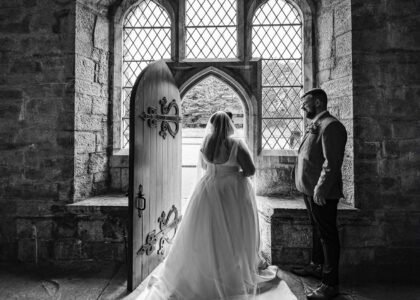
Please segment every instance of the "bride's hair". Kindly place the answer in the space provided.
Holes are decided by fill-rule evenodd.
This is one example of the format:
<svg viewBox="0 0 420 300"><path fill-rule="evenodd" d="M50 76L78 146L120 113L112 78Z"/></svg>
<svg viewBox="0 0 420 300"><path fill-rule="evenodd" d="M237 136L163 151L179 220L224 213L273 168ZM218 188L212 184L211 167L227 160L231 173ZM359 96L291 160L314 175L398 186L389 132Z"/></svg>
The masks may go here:
<svg viewBox="0 0 420 300"><path fill-rule="evenodd" d="M235 128L232 121L226 113L222 111L218 111L211 116L208 124L206 130L207 134L203 144L202 151L206 158L210 161L215 161L213 160L218 157L223 156L221 152L223 148L228 151L228 147L227 142L228 137L234 134Z"/></svg>

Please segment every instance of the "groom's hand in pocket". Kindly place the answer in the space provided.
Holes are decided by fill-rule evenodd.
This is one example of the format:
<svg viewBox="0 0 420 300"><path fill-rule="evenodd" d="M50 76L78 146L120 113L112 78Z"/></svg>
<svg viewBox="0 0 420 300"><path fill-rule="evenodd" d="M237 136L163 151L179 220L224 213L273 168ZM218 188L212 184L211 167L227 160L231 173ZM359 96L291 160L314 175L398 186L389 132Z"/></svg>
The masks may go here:
<svg viewBox="0 0 420 300"><path fill-rule="evenodd" d="M326 202L325 197L324 197L320 195L315 191L313 198L314 198L314 202L318 205L322 206L326 204Z"/></svg>

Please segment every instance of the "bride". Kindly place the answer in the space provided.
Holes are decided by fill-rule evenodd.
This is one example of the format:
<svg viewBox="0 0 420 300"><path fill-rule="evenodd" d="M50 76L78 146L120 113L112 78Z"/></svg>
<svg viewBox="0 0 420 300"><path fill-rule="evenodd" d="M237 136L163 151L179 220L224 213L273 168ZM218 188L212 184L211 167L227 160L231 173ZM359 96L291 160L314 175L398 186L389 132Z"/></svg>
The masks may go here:
<svg viewBox="0 0 420 300"><path fill-rule="evenodd" d="M248 148L241 140L233 138L235 128L229 116L224 112L218 111L210 117L200 152L199 167L205 173L196 185L172 246L159 271L152 275L145 290L137 299L154 300L177 300L252 299L263 285L272 282L276 275L277 269L273 266L263 269L264 264L259 254L259 229L255 193L250 180L246 178L255 174L255 168Z"/></svg>

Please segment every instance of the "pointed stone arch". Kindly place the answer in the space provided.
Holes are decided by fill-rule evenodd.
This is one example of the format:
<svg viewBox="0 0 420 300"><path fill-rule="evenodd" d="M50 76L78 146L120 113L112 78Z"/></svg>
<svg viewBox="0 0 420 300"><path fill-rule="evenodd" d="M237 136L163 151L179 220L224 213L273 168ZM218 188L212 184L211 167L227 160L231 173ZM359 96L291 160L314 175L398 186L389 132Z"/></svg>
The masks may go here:
<svg viewBox="0 0 420 300"><path fill-rule="evenodd" d="M238 95L242 103L244 110L244 127L245 137L252 153L256 156L257 150L256 139L255 134L258 123L258 111L257 100L246 84L242 83L226 72L213 66L208 67L203 69L190 76L183 82L179 84L181 99L183 99L184 95L194 86L204 79L210 76L214 76L234 90Z"/></svg>

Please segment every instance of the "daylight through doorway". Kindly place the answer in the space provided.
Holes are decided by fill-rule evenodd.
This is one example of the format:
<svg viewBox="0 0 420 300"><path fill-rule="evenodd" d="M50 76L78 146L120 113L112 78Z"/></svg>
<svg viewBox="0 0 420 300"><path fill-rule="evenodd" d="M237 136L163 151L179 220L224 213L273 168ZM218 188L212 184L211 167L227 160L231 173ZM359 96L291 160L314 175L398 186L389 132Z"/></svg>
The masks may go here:
<svg viewBox="0 0 420 300"><path fill-rule="evenodd" d="M236 137L243 139L245 138L244 126L245 122L245 111L241 100L238 94L228 85L214 76L210 75L198 83L189 90L182 99L181 109L182 111L182 211L184 212L187 206L189 197L195 185L197 177L197 163L200 146L204 135L207 122L212 113L218 111L230 111L233 116L233 121L237 130Z"/></svg>

